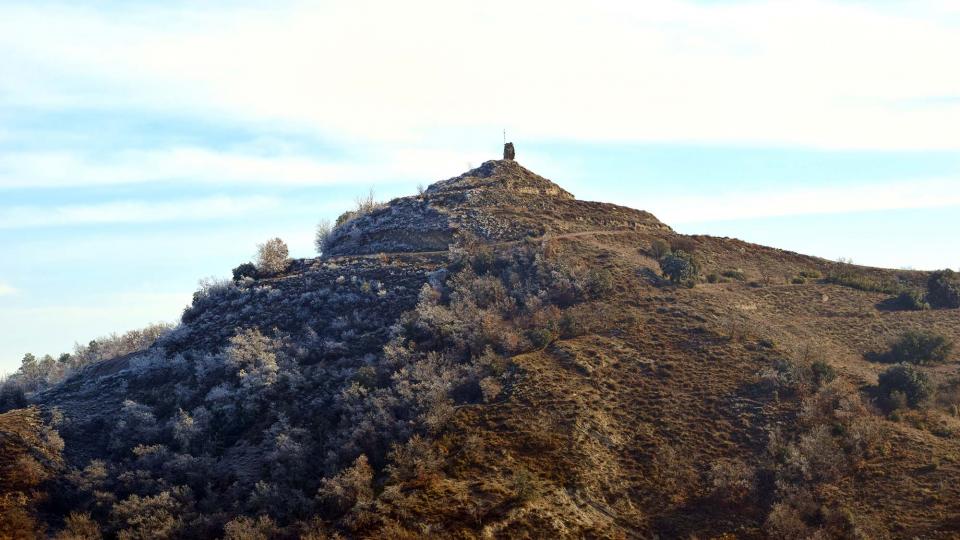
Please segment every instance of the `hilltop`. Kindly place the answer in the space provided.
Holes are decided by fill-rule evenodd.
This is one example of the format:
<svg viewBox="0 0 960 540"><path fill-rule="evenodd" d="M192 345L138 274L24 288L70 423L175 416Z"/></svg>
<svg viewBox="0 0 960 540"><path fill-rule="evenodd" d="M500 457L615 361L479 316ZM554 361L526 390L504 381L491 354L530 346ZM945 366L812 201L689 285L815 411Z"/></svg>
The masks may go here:
<svg viewBox="0 0 960 540"><path fill-rule="evenodd" d="M0 443L23 425L31 425L25 448L47 448L43 474L16 510L51 532L103 531L106 536L188 538L437 538L764 538L951 538L960 533L960 370L950 342L960 341L960 309L950 308L956 275L859 267L726 238L680 235L646 211L580 200L556 184L505 158L493 161L409 196L348 211L322 239L323 257L285 262L280 271L237 271L235 280L208 284L196 293L180 324L148 345L115 349L123 354L82 365L60 383L28 387L26 395L0 401L15 409L0 416ZM64 445L40 443L58 432ZM899 349L890 345L906 336L914 340Z"/></svg>

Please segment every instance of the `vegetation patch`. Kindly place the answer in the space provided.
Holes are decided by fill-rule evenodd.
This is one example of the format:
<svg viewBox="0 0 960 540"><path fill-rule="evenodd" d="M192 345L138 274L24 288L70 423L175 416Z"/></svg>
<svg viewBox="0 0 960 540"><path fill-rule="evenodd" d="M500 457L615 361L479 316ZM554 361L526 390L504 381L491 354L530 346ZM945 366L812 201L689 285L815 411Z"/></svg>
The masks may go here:
<svg viewBox="0 0 960 540"><path fill-rule="evenodd" d="M953 350L954 345L952 341L942 335L930 332L918 331L907 331L891 344L889 350L883 353L874 353L868 356L871 360L889 363L903 363L917 365L933 365L947 362Z"/></svg>
<svg viewBox="0 0 960 540"><path fill-rule="evenodd" d="M907 407L916 408L924 404L934 396L934 387L929 377L919 369L911 365L901 364L888 369L879 376L878 381L879 394L883 403L891 410Z"/></svg>

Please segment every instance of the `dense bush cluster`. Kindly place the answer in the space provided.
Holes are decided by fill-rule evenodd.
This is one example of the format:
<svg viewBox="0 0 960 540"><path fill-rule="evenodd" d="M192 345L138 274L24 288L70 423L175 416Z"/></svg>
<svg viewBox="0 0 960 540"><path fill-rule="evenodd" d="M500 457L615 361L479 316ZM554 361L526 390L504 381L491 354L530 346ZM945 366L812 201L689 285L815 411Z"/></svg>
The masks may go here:
<svg viewBox="0 0 960 540"><path fill-rule="evenodd" d="M925 403L933 396L934 387L928 376L917 368L906 364L901 364L888 369L879 376L878 381L880 396L889 409L894 409L906 407L917 407Z"/></svg>
<svg viewBox="0 0 960 540"><path fill-rule="evenodd" d="M178 328L130 359L122 401L98 418L64 418L60 429L67 441L101 446L87 450L103 458L83 464L60 479L51 504L74 517L64 526L77 530L94 529L116 537L207 537L252 538L282 535L325 535L333 528L347 528L389 486L441 468L442 456L427 436L441 434L460 405L496 401L510 388L510 356L577 332L580 325L569 309L576 304L611 293L615 283L610 272L568 266L532 242L498 254L476 248L453 250L450 265L422 281L415 305L396 319L392 328L381 319L365 321L366 314L384 316L383 306L401 303L374 280L328 273L303 277L319 295L295 294L288 284L261 285L250 279L203 283ZM222 327L225 316L236 322L232 335L220 337L213 331L214 319ZM297 312L297 323L287 322L287 309Z"/></svg>
<svg viewBox="0 0 960 540"><path fill-rule="evenodd" d="M871 534L854 514L838 506L829 498L835 487L853 477L863 462L877 453L883 438L882 422L869 412L858 391L844 380L831 380L812 392L811 387L800 387L800 411L797 432L790 434L775 430L770 436L766 459L767 474L773 478L773 502L764 525L765 531L773 538L844 538L867 537ZM811 372L823 372L825 368L811 368Z"/></svg>
<svg viewBox="0 0 960 540"><path fill-rule="evenodd" d="M85 366L105 360L120 357L147 349L159 339L171 331L172 326L167 324L154 324L141 329L133 330L120 335L114 334L93 340L85 345L76 344L73 353L63 353L55 358L48 354L38 358L30 353L25 355L18 371L6 380L0 382L0 411L14 407L5 404L26 392L35 392L59 383Z"/></svg>
<svg viewBox="0 0 960 540"><path fill-rule="evenodd" d="M933 273L928 280L927 289L927 301L932 307L953 309L960 308L960 274L948 269Z"/></svg>
<svg viewBox="0 0 960 540"><path fill-rule="evenodd" d="M918 331L907 331L891 344L889 351L875 356L878 360L891 363L907 363L917 365L927 365L943 363L947 361L953 349L953 343L943 335L930 332Z"/></svg>

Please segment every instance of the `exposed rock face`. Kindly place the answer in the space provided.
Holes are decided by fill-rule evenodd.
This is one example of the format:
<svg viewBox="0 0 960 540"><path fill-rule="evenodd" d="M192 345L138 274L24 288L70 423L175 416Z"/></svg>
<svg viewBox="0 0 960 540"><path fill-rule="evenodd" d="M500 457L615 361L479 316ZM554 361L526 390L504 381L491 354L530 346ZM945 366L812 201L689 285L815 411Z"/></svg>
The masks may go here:
<svg viewBox="0 0 960 540"><path fill-rule="evenodd" d="M515 161L505 159L487 161L480 166L459 176L438 182L430 186L422 195L395 199L380 209L344 223L334 231L326 255L333 256L404 252L442 251L459 238L472 237L488 241L508 241L519 240L525 237L593 230L631 229L641 227L670 230L650 213L609 204L579 201L570 193L551 181L532 172Z"/></svg>
<svg viewBox="0 0 960 540"><path fill-rule="evenodd" d="M511 160L511 161L515 159L515 149L512 142L504 144L504 160Z"/></svg>

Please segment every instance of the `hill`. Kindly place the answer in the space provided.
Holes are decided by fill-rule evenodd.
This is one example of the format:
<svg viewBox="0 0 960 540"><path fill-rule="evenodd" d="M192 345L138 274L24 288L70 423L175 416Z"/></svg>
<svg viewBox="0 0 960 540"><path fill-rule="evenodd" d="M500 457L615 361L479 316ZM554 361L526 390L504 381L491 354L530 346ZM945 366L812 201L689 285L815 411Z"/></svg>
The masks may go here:
<svg viewBox="0 0 960 540"><path fill-rule="evenodd" d="M80 366L64 381L30 387L26 399L50 418L45 428L36 415L22 422L61 434L63 463L42 480L47 499L22 499L21 512L56 531L86 539L92 523L109 537L223 538L421 538L648 538L950 538L960 534L960 372L950 342L960 339L960 311L939 300L957 287L955 275L865 268L723 238L679 235L647 212L581 200L511 160L499 160L431 186L416 196L359 205L322 236L323 258L287 262L281 271L237 271L235 280L208 284L196 293L180 324L147 347L132 347L121 355Z"/></svg>

